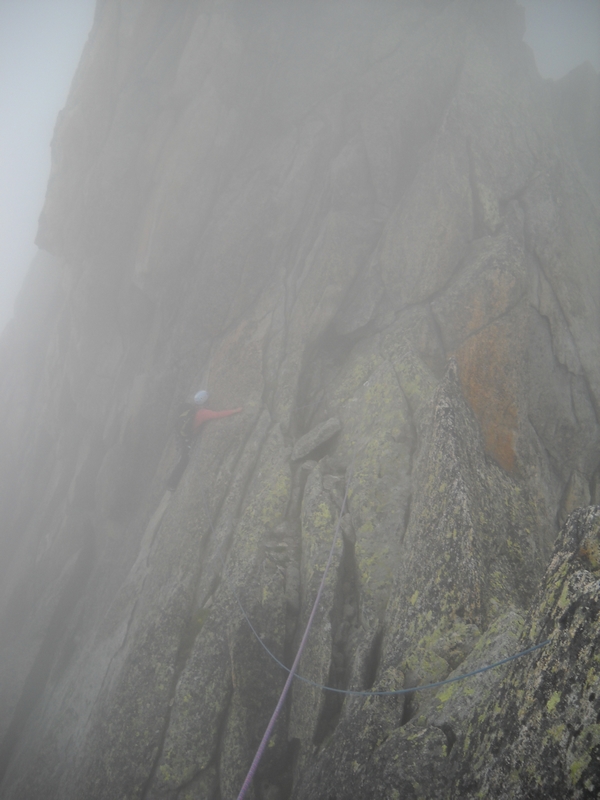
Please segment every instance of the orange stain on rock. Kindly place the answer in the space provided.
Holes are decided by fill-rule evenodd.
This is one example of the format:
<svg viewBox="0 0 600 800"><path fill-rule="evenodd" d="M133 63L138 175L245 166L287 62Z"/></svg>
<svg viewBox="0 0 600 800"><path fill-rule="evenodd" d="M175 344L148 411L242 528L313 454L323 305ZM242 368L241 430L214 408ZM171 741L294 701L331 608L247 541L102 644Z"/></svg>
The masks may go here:
<svg viewBox="0 0 600 800"><path fill-rule="evenodd" d="M517 383L515 379L516 361L520 349L518 345L518 334L510 320L505 318L482 330L465 341L455 353L462 392L477 418L482 430L486 452L505 470L512 472L516 466L515 439L518 421Z"/></svg>

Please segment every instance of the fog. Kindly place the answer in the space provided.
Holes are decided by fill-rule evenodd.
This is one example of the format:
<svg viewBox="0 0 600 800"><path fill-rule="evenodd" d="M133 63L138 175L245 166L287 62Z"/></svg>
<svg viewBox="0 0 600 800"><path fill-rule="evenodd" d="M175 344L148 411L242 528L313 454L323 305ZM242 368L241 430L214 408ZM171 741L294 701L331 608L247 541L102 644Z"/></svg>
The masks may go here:
<svg viewBox="0 0 600 800"><path fill-rule="evenodd" d="M520 0L526 11L527 31L524 38L534 52L538 69L541 75L546 78L559 79L574 67L586 60L592 64L596 70L600 72L600 2L596 0Z"/></svg>
<svg viewBox="0 0 600 800"><path fill-rule="evenodd" d="M64 105L72 78L93 20L95 0L0 0L0 330L11 316L14 301L28 266L36 250L34 243L37 221L43 202L50 166L50 143L57 113Z"/></svg>
<svg viewBox="0 0 600 800"><path fill-rule="evenodd" d="M94 0L0 0L0 166L0 331L11 316L14 302L27 268L36 250L34 241L38 217L43 203L50 163L49 147L57 113L64 104L72 78L93 19ZM600 3L596 0L523 0L527 21L526 41L534 51L538 68L543 77L557 79L586 59L600 71Z"/></svg>
<svg viewBox="0 0 600 800"><path fill-rule="evenodd" d="M421 797L471 796L467 783L491 798L505 798L502 771L520 763L528 735L526 780L573 782L573 760L585 763L587 737L556 737L555 707L579 731L600 709L600 681L589 678L596 610L564 616L588 602L597 552L586 544L600 530L598 506L552 550L563 521L600 499L600 351L597 180L600 171L592 68L551 83L586 58L596 65L597 2L528 3L528 39L544 79L538 76L511 0L254 0L98 0L98 27L56 135L57 172L50 182L38 237L41 247L66 255L61 290L55 269L31 269L16 318L0 341L0 642L0 797L57 800L87 797L235 797L253 746L280 689L306 619L315 624L297 684L257 779L257 798L376 797L412 786ZM62 0L1 1L5 62L6 200L4 276L15 290L30 257L48 175L48 143L88 30L92 11L74 36L67 2L56 22L72 49L61 49L61 85L49 65L61 41L47 13ZM457 670L468 680L503 657L532 655L531 668L435 695L421 691ZM319 570L330 547L332 570L321 594ZM381 691L407 693L400 702L372 697ZM263 638L279 663L265 660ZM367 699L344 702L357 689Z"/></svg>

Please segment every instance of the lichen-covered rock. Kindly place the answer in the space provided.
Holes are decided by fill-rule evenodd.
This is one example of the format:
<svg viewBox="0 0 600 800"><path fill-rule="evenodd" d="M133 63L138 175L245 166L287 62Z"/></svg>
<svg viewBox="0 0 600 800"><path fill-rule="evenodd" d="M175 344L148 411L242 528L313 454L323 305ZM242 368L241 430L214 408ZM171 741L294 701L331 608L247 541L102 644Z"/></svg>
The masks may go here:
<svg viewBox="0 0 600 800"><path fill-rule="evenodd" d="M103 0L53 141L53 169L37 239L48 254L34 264L15 319L0 341L0 792L2 800L74 800L83 797L140 800L204 800L236 796L292 663L337 529L333 562L299 672L317 686L296 681L249 793L258 800L375 797L493 797L509 786L514 798L591 793L596 757L594 666L596 544L592 535L556 551L547 582L530 608L562 519L600 493L599 250L597 80L586 67L554 86L541 80L523 37L523 16L514 0L438 0L429 3L171 2ZM213 409L244 407L242 413L202 425L176 490L165 489L184 446L177 436L179 406L205 387ZM440 688L387 697L326 693L319 686L356 691L408 689L492 663L549 634L552 644L519 663ZM539 783L546 753L552 756L551 784ZM585 512L574 512L566 530L585 526ZM505 754L494 766L489 748Z"/></svg>
<svg viewBox="0 0 600 800"><path fill-rule="evenodd" d="M479 708L471 720L462 747L463 768L452 797L469 798L596 798L600 790L600 744L598 720L600 713L600 678L596 651L599 637L598 618L600 606L600 507L578 509L570 515L561 533L541 588L524 627L521 645L549 638L549 643L544 648L514 663L496 691L490 704Z"/></svg>
<svg viewBox="0 0 600 800"><path fill-rule="evenodd" d="M462 396L456 367L453 363L429 402L429 412L420 418L424 434L413 475L419 488L412 506L409 525L399 545L392 595L387 608L383 640L369 682L375 690L398 690L445 679L453 672L469 671L470 665L480 666L510 654L509 646L517 641L514 631L522 617L514 610L507 620L500 615L508 608L524 609L535 584L534 571L542 572L541 562L535 564L537 545L531 535L535 518L531 503L521 495L513 480L485 457L480 431ZM393 698L367 697L348 698L341 712L340 721L297 791L298 798L317 798L320 792L344 800L353 796L383 796L406 778L419 796L439 796L440 787L448 784L455 768L448 751L467 723L460 715L447 710L447 719L442 712L447 701L456 694L458 706L463 692L452 684L432 697L430 692ZM471 701L486 702L497 680L497 675L483 682ZM364 674L357 672L352 689L365 689ZM414 750L414 741L423 742L423 751ZM383 768L393 753L394 767Z"/></svg>

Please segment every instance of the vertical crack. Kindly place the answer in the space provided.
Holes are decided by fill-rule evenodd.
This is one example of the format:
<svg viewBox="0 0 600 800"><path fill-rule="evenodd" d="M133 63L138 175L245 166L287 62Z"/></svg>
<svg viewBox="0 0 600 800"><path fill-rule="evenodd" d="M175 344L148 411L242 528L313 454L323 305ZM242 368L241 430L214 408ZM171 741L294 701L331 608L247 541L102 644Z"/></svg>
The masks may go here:
<svg viewBox="0 0 600 800"><path fill-rule="evenodd" d="M350 537L344 536L342 555L338 571L337 582L330 614L332 642L331 657L328 684L334 688L347 689L349 685L353 652L351 646L352 631L357 625L359 617L359 585L354 542ZM345 698L345 694L329 692L325 694L324 702L315 729L313 742L318 747L333 733L339 721Z"/></svg>
<svg viewBox="0 0 600 800"><path fill-rule="evenodd" d="M374 635L369 649L366 656L364 666L364 686L365 690L371 690L375 684L378 670L381 662L383 643L383 629L379 629Z"/></svg>
<svg viewBox="0 0 600 800"><path fill-rule="evenodd" d="M440 728L446 737L447 747L446 755L449 756L455 743L456 743L457 737L452 726L448 723L445 723L440 726Z"/></svg>

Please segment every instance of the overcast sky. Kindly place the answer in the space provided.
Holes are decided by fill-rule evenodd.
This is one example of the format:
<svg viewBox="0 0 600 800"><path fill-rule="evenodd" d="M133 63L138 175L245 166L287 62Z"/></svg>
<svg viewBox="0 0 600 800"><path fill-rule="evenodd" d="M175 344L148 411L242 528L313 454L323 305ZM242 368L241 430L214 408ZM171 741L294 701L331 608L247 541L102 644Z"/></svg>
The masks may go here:
<svg viewBox="0 0 600 800"><path fill-rule="evenodd" d="M0 331L11 315L15 296L36 249L34 243L38 217L43 203L50 164L49 147L57 114L65 103L71 81L92 24L95 0L0 0Z"/></svg>
<svg viewBox="0 0 600 800"><path fill-rule="evenodd" d="M36 251L34 241L38 217L42 207L49 170L49 146L57 113L64 106L71 80L92 24L95 0L0 0L0 331L11 316L14 300L29 264ZM539 71L544 77L559 78L587 58L600 72L600 0L520 0L527 13L527 41L534 51Z"/></svg>

